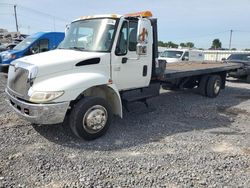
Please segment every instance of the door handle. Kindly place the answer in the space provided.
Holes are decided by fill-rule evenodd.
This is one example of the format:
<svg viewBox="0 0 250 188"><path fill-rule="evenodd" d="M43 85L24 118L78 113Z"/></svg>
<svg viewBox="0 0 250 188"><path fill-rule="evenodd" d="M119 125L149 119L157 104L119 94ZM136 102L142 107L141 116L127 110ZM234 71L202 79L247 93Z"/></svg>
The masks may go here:
<svg viewBox="0 0 250 188"><path fill-rule="evenodd" d="M143 77L147 76L147 65L144 65L143 68Z"/></svg>
<svg viewBox="0 0 250 188"><path fill-rule="evenodd" d="M127 62L128 58L127 57L123 57L122 60L122 64L128 63Z"/></svg>

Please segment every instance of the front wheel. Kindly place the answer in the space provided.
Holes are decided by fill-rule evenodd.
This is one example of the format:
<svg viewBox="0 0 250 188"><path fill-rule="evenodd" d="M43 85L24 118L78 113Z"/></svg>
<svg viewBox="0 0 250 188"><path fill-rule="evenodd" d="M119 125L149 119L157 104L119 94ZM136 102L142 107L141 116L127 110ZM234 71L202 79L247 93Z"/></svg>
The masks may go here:
<svg viewBox="0 0 250 188"><path fill-rule="evenodd" d="M107 101L101 98L95 97L85 97L76 104L73 108L70 115L70 125L71 129L75 135L82 138L86 140L92 140L97 138L103 135L107 130L111 122L112 115L112 111L110 106L107 102Z"/></svg>

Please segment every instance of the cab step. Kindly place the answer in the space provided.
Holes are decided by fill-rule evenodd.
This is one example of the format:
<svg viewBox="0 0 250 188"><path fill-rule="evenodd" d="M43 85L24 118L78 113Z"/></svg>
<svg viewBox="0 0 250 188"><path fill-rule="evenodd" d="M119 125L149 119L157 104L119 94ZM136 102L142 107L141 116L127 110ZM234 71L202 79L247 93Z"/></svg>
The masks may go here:
<svg viewBox="0 0 250 188"><path fill-rule="evenodd" d="M136 89L126 91L122 91L121 94L122 101L123 105L127 111L129 111L128 104L134 102L140 102L144 103L147 108L148 106L147 99L154 97L159 95L160 85L160 83L151 83L148 87Z"/></svg>

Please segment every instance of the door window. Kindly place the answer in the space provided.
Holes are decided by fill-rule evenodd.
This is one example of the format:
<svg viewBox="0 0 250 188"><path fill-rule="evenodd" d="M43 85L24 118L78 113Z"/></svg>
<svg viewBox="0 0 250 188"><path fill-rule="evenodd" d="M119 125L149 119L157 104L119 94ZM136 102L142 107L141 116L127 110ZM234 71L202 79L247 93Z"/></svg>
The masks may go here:
<svg viewBox="0 0 250 188"><path fill-rule="evenodd" d="M129 24L129 51L136 51L137 39L137 38L138 22L134 21L130 21Z"/></svg>
<svg viewBox="0 0 250 188"><path fill-rule="evenodd" d="M39 52L44 52L49 50L49 43L48 39L41 39L39 43Z"/></svg>
<svg viewBox="0 0 250 188"><path fill-rule="evenodd" d="M30 48L30 54L34 54L47 51L49 50L49 46L48 46L49 44L48 39L41 39L41 40L33 44Z"/></svg>
<svg viewBox="0 0 250 188"><path fill-rule="evenodd" d="M131 51L136 51L137 42L137 38L138 22L136 21L125 21L121 29L117 45L116 50L116 55L126 55L128 50Z"/></svg>
<svg viewBox="0 0 250 188"><path fill-rule="evenodd" d="M185 54L184 54L182 59L184 62L184 60L188 61L189 59L189 52L185 52Z"/></svg>
<svg viewBox="0 0 250 188"><path fill-rule="evenodd" d="M126 20L123 24L120 32L118 41L116 49L116 55L120 56L122 55L126 55L127 53L128 33L128 23Z"/></svg>

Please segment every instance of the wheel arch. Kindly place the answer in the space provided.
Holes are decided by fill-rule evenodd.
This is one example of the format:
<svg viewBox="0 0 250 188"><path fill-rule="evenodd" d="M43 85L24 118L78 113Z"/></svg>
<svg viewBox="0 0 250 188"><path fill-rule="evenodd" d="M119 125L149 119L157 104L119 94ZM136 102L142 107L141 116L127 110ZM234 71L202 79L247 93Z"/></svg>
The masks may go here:
<svg viewBox="0 0 250 188"><path fill-rule="evenodd" d="M115 85L112 84L108 85L103 84L105 85L99 85L91 87L85 90L79 94L75 100L71 102L71 105L73 105L83 98L86 97L92 96L93 97L99 97L104 99L110 104L113 114L117 115L122 118L123 114L122 113L122 105L121 98L119 92L115 86Z"/></svg>

